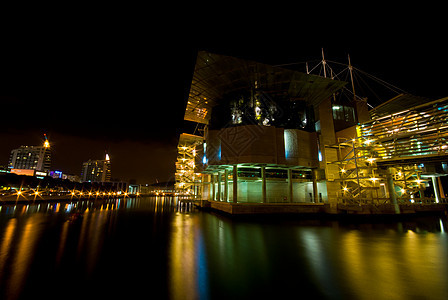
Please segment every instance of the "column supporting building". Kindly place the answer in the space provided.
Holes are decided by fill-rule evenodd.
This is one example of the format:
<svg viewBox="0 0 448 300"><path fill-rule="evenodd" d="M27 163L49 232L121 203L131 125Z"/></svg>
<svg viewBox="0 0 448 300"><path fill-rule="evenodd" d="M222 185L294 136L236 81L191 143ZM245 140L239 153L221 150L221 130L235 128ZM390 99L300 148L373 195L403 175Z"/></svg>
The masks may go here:
<svg viewBox="0 0 448 300"><path fill-rule="evenodd" d="M318 203L319 202L318 195L317 178L317 170L313 169L315 170L312 170L313 189L313 197L314 203Z"/></svg>
<svg viewBox="0 0 448 300"><path fill-rule="evenodd" d="M209 181L209 188L208 193L209 197L208 197L211 202L212 199L212 188L213 184L212 179L213 178L212 174L210 174L208 175Z"/></svg>
<svg viewBox="0 0 448 300"><path fill-rule="evenodd" d="M433 187L435 197L435 201L436 203L440 203L440 192L437 177L433 176L431 177L432 181Z"/></svg>
<svg viewBox="0 0 448 300"><path fill-rule="evenodd" d="M226 168L224 171L224 193L223 200L224 202L228 202L228 171Z"/></svg>
<svg viewBox="0 0 448 300"><path fill-rule="evenodd" d="M233 199L232 198L233 203L237 203L238 187L238 178L237 165L233 165Z"/></svg>
<svg viewBox="0 0 448 300"><path fill-rule="evenodd" d="M445 196L445 195L443 187L441 180L441 177L438 177L437 179L439 188L440 196L441 194L441 199L447 198ZM446 202L446 199L445 200Z"/></svg>
<svg viewBox="0 0 448 300"><path fill-rule="evenodd" d="M387 170L386 177L388 190L389 194L389 198L394 207L395 212L396 214L400 214L400 210L395 193L395 190L390 168Z"/></svg>
<svg viewBox="0 0 448 300"><path fill-rule="evenodd" d="M210 200L213 201L215 200L215 175L213 173L209 176L211 176L211 195Z"/></svg>
<svg viewBox="0 0 448 300"><path fill-rule="evenodd" d="M218 170L218 174L217 177L218 175L217 181L218 185L217 190L217 196L216 201L221 201L221 175L219 171Z"/></svg>
<svg viewBox="0 0 448 300"><path fill-rule="evenodd" d="M292 169L289 168L287 171L288 179L288 200L291 204L293 201L293 190L292 173Z"/></svg>
<svg viewBox="0 0 448 300"><path fill-rule="evenodd" d="M262 166L261 169L262 187L262 203L266 203L267 201L266 184L266 171L265 166Z"/></svg>

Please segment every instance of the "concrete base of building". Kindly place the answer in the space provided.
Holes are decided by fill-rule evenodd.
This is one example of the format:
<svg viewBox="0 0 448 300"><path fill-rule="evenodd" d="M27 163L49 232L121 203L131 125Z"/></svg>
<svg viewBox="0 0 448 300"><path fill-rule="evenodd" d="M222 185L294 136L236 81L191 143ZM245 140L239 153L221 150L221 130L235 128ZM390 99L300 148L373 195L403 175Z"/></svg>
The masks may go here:
<svg viewBox="0 0 448 300"><path fill-rule="evenodd" d="M197 202L197 206L233 215L246 215L269 214L280 214L335 215L397 215L393 204L373 205L368 204L364 205L356 205L338 204L336 209L331 209L330 204L326 203L234 203L215 201L202 200ZM437 214L446 214L448 210L448 204L400 204L399 206L401 215L415 215L432 213Z"/></svg>
<svg viewBox="0 0 448 300"><path fill-rule="evenodd" d="M370 205L372 204L356 205L338 204L337 210L339 214L346 214L369 215L396 215L394 204ZM447 204L399 204L399 208L400 214L408 214L431 213L443 213L447 211Z"/></svg>
<svg viewBox="0 0 448 300"><path fill-rule="evenodd" d="M294 214L325 213L328 204L320 203L230 203L226 202L210 201L210 208L227 213L234 215L247 214Z"/></svg>

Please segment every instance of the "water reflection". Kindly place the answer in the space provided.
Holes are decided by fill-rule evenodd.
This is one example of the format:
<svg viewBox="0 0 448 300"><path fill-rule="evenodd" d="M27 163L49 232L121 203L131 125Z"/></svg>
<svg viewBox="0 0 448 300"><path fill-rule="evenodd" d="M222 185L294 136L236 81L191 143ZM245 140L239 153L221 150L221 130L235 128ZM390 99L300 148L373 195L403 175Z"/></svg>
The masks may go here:
<svg viewBox="0 0 448 300"><path fill-rule="evenodd" d="M29 266L34 256L35 249L43 228L43 218L37 215L36 217L18 221L19 220L13 219L9 220L6 224L4 234L1 240L0 267L0 282L5 281L9 287L8 295L16 297L20 291L23 281L24 281L29 270Z"/></svg>
<svg viewBox="0 0 448 300"><path fill-rule="evenodd" d="M175 212L188 213L193 210L193 206L188 206L178 203L177 199L172 197L158 197L156 198L136 198L116 199L30 204L4 205L0 207L0 298L15 299L28 296L32 289L26 287L31 285L35 291L42 289L50 283L54 287L58 283L66 285L70 278L77 281L98 280L98 274L102 274L103 260L106 265L111 263L110 258L119 259L122 254L126 257L135 252L131 242L144 246L149 235L144 232L148 229L138 222L130 231L138 232L135 239L129 240L130 232L123 230L123 225L135 219L134 213L144 212L142 217L156 220L155 216L168 216ZM114 268L115 261L110 268L113 275L121 271ZM129 247L121 241L125 239L130 242ZM167 231L162 229L161 234Z"/></svg>
<svg viewBox="0 0 448 300"><path fill-rule="evenodd" d="M305 220L278 218L236 219L197 210L189 203L170 197L153 197L2 206L0 212L0 298L10 299L35 297L74 298L133 298L145 295L161 299L222 299L270 298L277 299L309 295L314 298L341 299L400 299L419 298L446 299L448 295L448 240L446 218L421 218L403 222L356 223L318 220Z"/></svg>
<svg viewBox="0 0 448 300"><path fill-rule="evenodd" d="M61 213L78 215L80 213L84 213L99 210L99 211L118 210L127 210L140 209L151 210L154 212L173 212L177 211L182 212L191 212L194 208L192 203L180 201L177 197L155 196L156 197L128 198L96 200L69 201L31 204L0 205L0 216L19 217L29 214L42 213L52 214L50 213Z"/></svg>
<svg viewBox="0 0 448 300"><path fill-rule="evenodd" d="M421 299L429 298L436 299L443 299L448 293L446 285L448 272L447 247L447 237L439 234L416 234L410 231L405 234L390 231L387 235L377 234L366 236L361 232L355 230L344 234L340 249L337 250L341 253L340 266L341 274L347 281L347 288L354 294L366 297L396 299L408 299L412 298Z"/></svg>
<svg viewBox="0 0 448 300"><path fill-rule="evenodd" d="M202 230L197 218L187 214L176 213L171 231L170 245L168 257L170 280L170 294L173 299L208 299L209 295L208 286L208 270L206 254Z"/></svg>
<svg viewBox="0 0 448 300"><path fill-rule="evenodd" d="M208 288L204 289L211 298L221 298L238 299L262 297L288 297L292 295L312 295L317 298L340 299L348 298L365 299L399 299L420 298L445 299L448 294L447 280L448 276L448 241L442 227L436 226L445 223L447 219L427 218L409 222L382 224L341 224L337 222L292 221L248 221L236 220L210 214L201 214L193 216L179 216L175 225L177 229L173 230L173 244L170 252L173 256L171 270L174 277L171 283L177 299L182 298L182 293L194 294L195 298L202 299L207 297L196 294L200 291L198 282L203 274L208 274L207 279ZM198 255L205 252L206 256L206 264L202 263Z"/></svg>

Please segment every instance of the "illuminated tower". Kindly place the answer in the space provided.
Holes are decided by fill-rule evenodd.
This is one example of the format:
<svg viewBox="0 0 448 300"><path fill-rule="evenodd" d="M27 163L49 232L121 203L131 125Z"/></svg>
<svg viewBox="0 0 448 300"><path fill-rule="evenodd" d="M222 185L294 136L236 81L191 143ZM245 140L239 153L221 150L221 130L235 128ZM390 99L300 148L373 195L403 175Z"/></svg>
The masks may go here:
<svg viewBox="0 0 448 300"><path fill-rule="evenodd" d="M201 174L195 171L196 161L199 155L197 155L196 147L202 142L203 138L199 136L188 134L183 133L180 137L178 147L178 155L176 165L176 174L175 172L176 180L176 189L180 191L182 194L186 194L190 195L192 194L197 195L198 189L199 184L200 186Z"/></svg>
<svg viewBox="0 0 448 300"><path fill-rule="evenodd" d="M110 158L107 152L105 155L105 181L110 181L111 179L111 165Z"/></svg>
<svg viewBox="0 0 448 300"><path fill-rule="evenodd" d="M38 163L38 168L36 169L41 170L47 172L50 170L51 164L51 149L50 144L46 135L47 134L44 134L44 138L43 153L42 162L40 166Z"/></svg>
<svg viewBox="0 0 448 300"><path fill-rule="evenodd" d="M111 180L111 164L109 154L108 156L107 152L104 160L91 160L84 162L82 167L81 178L83 182L107 182Z"/></svg>

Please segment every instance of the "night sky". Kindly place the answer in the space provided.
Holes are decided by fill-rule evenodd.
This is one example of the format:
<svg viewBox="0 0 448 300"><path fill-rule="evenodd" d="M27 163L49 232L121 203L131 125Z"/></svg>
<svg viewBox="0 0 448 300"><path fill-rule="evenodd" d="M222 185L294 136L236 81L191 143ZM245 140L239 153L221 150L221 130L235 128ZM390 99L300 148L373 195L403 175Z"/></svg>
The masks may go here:
<svg viewBox="0 0 448 300"><path fill-rule="evenodd" d="M333 32L322 37L316 30L305 34L286 32L258 32L257 36L244 38L248 31L239 34L237 40L227 33L211 42L193 42L183 34L154 37L149 34L95 34L90 32L85 34L43 35L37 34L11 39L3 39L0 57L0 165L7 165L10 151L22 145L40 145L46 132L53 149L52 169L80 175L82 162L92 159L103 159L106 150L110 154L112 165L112 178L123 180L136 179L138 183L152 183L157 179L161 181L174 180L174 174L177 139L182 127L184 111L196 55L198 49L275 64L320 60L322 46L327 59L346 63L349 53L354 66L397 86L410 93L435 99L448 96L446 85L448 63L445 58L445 42L442 36L429 36L425 30L415 31L420 27L415 24L411 27L401 25L391 28L377 28L350 36Z"/></svg>

